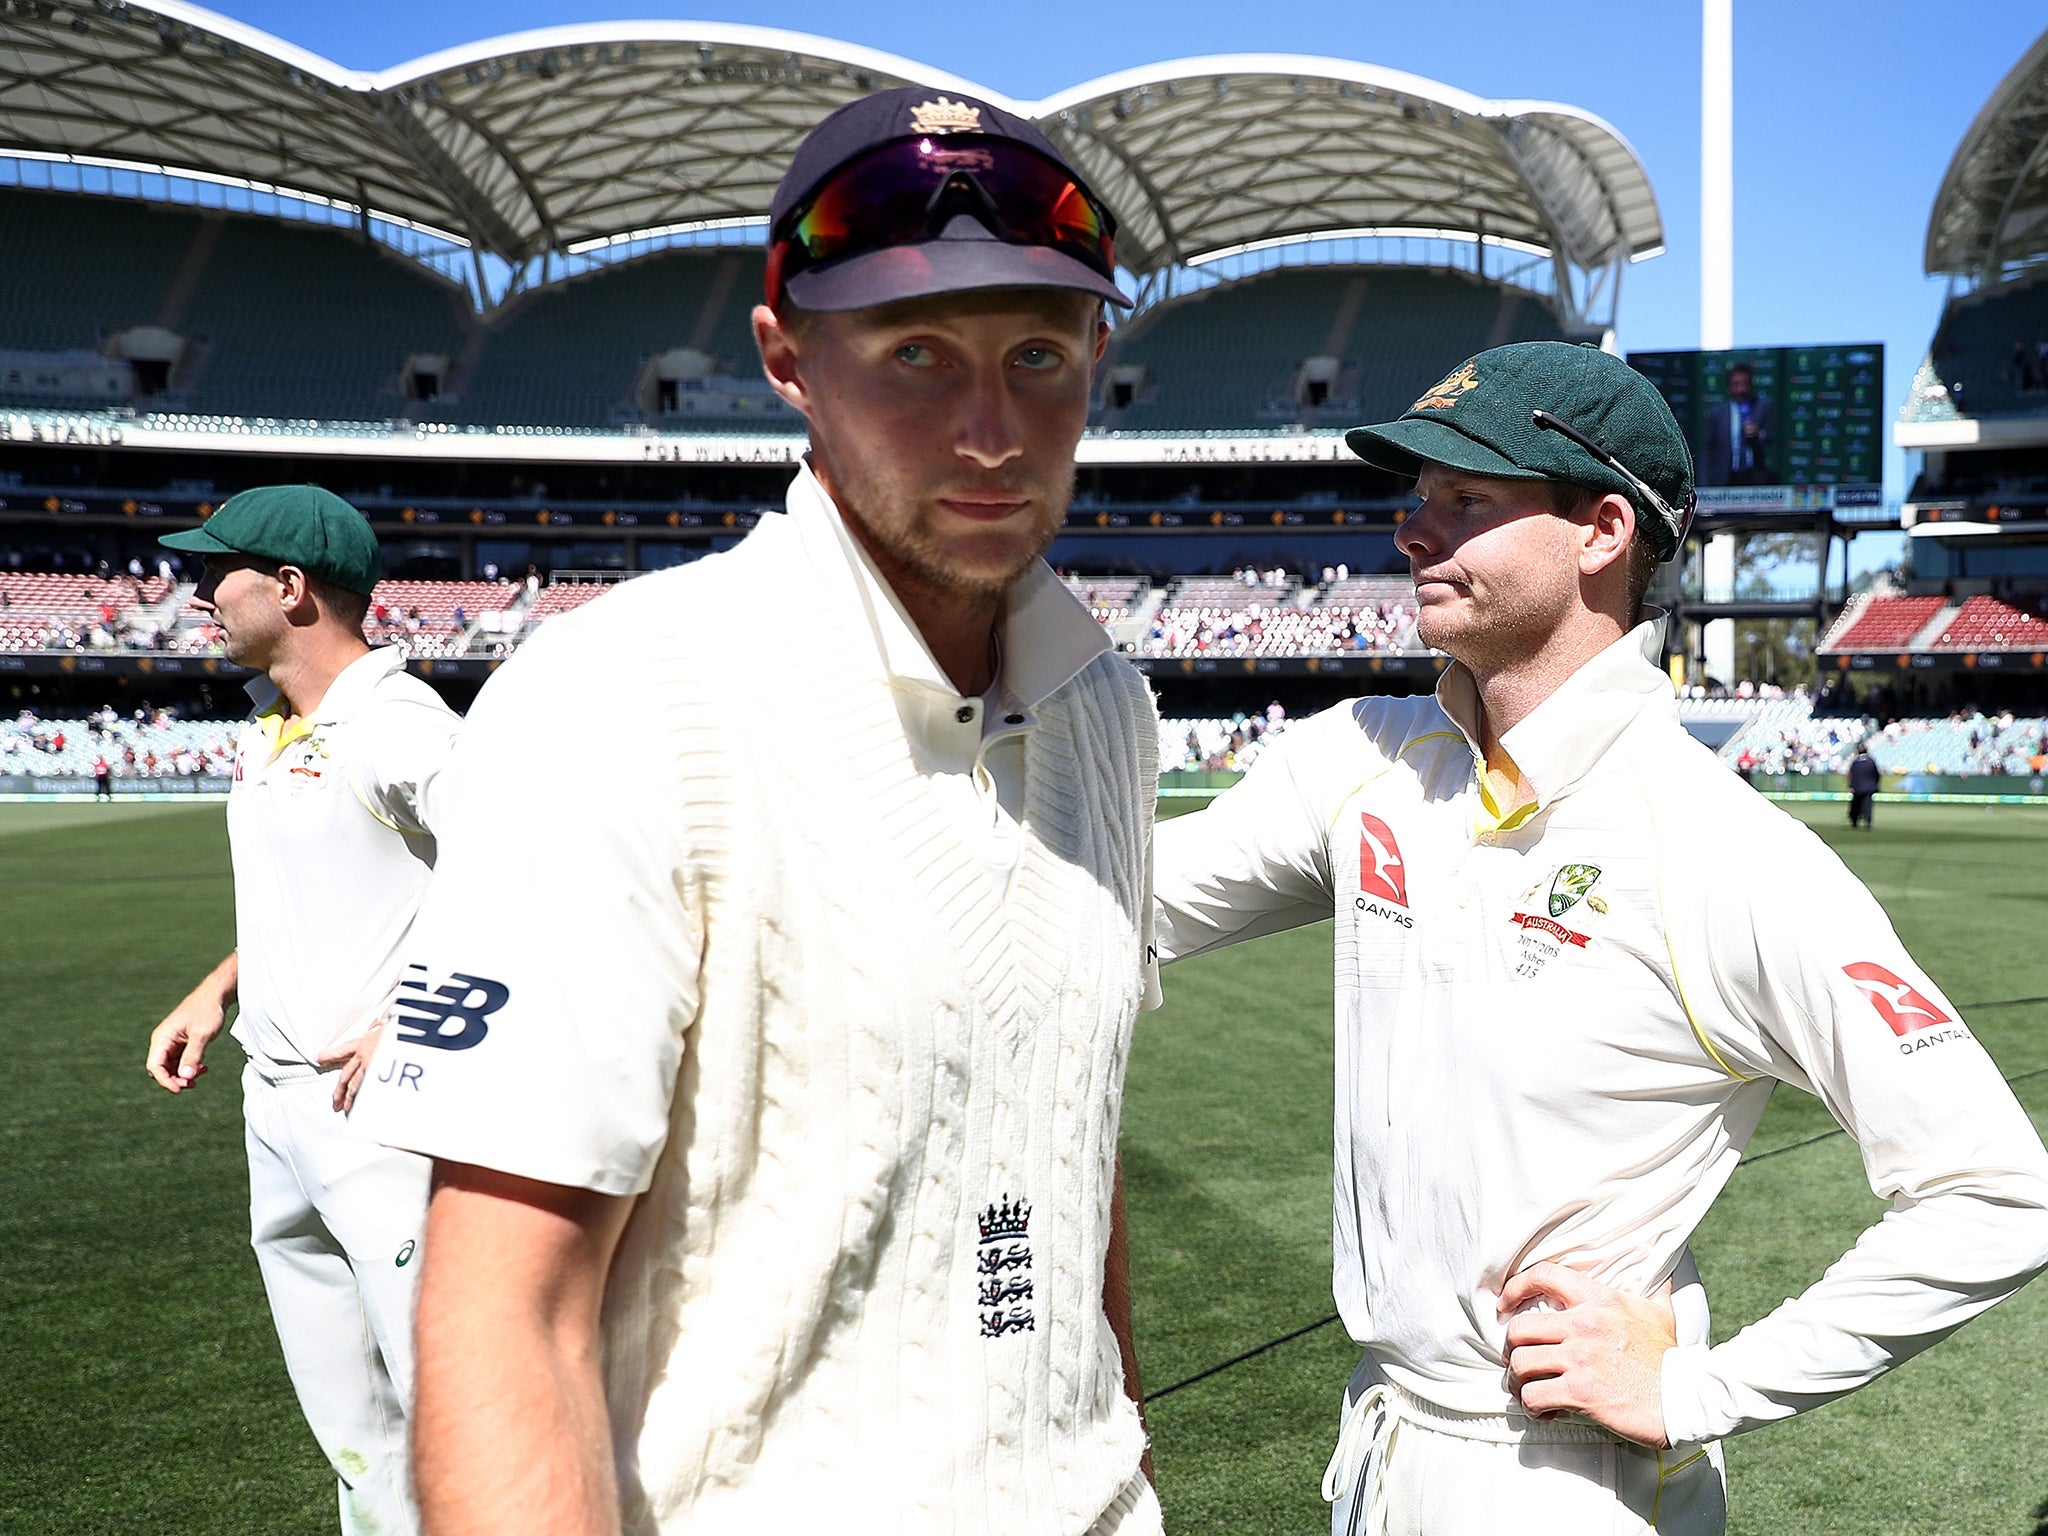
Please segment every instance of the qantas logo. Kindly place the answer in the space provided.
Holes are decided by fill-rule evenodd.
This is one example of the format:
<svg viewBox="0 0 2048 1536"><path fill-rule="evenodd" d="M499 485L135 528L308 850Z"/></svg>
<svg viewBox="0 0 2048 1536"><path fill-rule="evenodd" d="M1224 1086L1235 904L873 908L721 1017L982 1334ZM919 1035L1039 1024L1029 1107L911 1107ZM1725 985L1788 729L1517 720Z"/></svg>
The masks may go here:
<svg viewBox="0 0 2048 1536"><path fill-rule="evenodd" d="M1953 1022L1947 1014L1910 984L1875 962L1857 962L1844 967L1845 974L1853 981L1899 1037L1914 1031Z"/></svg>
<svg viewBox="0 0 2048 1536"><path fill-rule="evenodd" d="M1405 880L1405 862L1394 834L1385 822L1369 813L1360 813L1361 833L1359 851L1361 893L1394 902L1405 908L1408 904Z"/></svg>

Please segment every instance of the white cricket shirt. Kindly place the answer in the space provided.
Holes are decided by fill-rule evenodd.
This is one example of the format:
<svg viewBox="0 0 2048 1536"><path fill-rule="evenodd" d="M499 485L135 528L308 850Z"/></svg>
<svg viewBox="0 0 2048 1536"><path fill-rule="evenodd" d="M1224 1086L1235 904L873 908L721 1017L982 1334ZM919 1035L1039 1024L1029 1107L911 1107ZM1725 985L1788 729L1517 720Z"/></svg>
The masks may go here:
<svg viewBox="0 0 2048 1536"><path fill-rule="evenodd" d="M1348 1328L1402 1389L1461 1413L1498 1414L1509 1408L1496 1299L1508 1276L1546 1259L1642 1294L1664 1281L1734 1168L1777 1080L1819 1095L1860 1144L1872 1187L1893 1209L1808 1291L1720 1346L1682 1345L1664 1358L1664 1411L1673 1443L1712 1439L1815 1405L1861 1384L2017 1288L2048 1262L2048 1154L1993 1063L1901 945L1875 901L1818 838L1745 786L1679 726L1653 620L1595 657L1502 740L1537 798L1503 817L1483 789L1475 688L1455 665L1432 697L1359 699L1292 729L1206 811L1161 824L1157 840L1158 942L1164 961L1336 913L1335 1295Z"/></svg>
<svg viewBox="0 0 2048 1536"><path fill-rule="evenodd" d="M259 708L241 730L227 810L235 886L240 1012L232 1033L260 1069L306 1069L333 1045L362 1031L380 1014L398 980L400 947L418 909L435 854L429 799L461 721L430 687L405 674L403 653L384 647L362 655L334 678L317 708L286 732L285 704L265 677L247 685Z"/></svg>

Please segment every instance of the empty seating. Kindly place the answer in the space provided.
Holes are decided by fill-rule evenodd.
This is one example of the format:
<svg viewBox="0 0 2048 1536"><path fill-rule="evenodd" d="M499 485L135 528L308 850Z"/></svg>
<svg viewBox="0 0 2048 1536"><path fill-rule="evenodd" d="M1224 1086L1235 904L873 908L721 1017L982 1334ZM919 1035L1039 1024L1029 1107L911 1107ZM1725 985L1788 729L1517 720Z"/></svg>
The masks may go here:
<svg viewBox="0 0 2048 1536"><path fill-rule="evenodd" d="M107 336L154 322L200 221L194 213L113 198L5 189L0 196L0 310L0 348L37 351L96 350Z"/></svg>
<svg viewBox="0 0 2048 1536"><path fill-rule="evenodd" d="M447 408L454 419L487 424L526 424L601 427L642 418L647 403L639 393L649 360L685 348L707 355L718 365L714 378L740 386L720 393L745 397L751 407L714 419L721 430L757 426L792 431L800 419L765 390L753 345L749 318L764 284L765 256L758 250L663 251L530 294L494 323L460 399ZM686 416L680 396L674 415Z"/></svg>
<svg viewBox="0 0 2048 1536"><path fill-rule="evenodd" d="M1412 583L1401 577L1346 578L1306 592L1291 583L1276 587L1266 580L1254 585L1239 577L1186 577L1174 585L1139 648L1143 654L1171 657L1207 655L1261 657L1332 655L1348 652L1393 653L1425 651L1414 631L1416 611Z"/></svg>
<svg viewBox="0 0 2048 1536"><path fill-rule="evenodd" d="M1069 575L1063 578L1070 591L1088 607L1095 618L1105 625L1111 625L1128 618L1152 590L1149 580L1139 577L1118 576L1088 577Z"/></svg>
<svg viewBox="0 0 2048 1536"><path fill-rule="evenodd" d="M1944 600L1940 596L1924 597L1885 596L1868 599L1852 617L1845 613L1846 623L1839 621L1824 643L1823 649L1830 652L1858 650L1894 650L1904 647L1942 608Z"/></svg>
<svg viewBox="0 0 2048 1536"><path fill-rule="evenodd" d="M571 611L611 590L616 583L584 582L554 582L542 589L526 616L529 621L537 622L559 614Z"/></svg>
<svg viewBox="0 0 2048 1536"><path fill-rule="evenodd" d="M1931 649L1953 651L2048 650L2048 623L1987 595L1970 596L1931 644Z"/></svg>
<svg viewBox="0 0 2048 1536"><path fill-rule="evenodd" d="M1949 306L1929 350L1933 374L1949 385L1953 404L1966 415L2048 411L2048 315L2048 281L2037 278L1961 298Z"/></svg>
<svg viewBox="0 0 2048 1536"><path fill-rule="evenodd" d="M409 355L453 357L462 349L467 301L461 289L404 259L342 231L231 216L225 221L178 327L197 351L173 379L173 392L189 411L275 417L353 420L394 418L405 412L404 368Z"/></svg>
<svg viewBox="0 0 2048 1536"><path fill-rule="evenodd" d="M141 621L140 609L162 602L171 592L170 584L159 577L136 579L54 573L0 572L0 651L28 651L48 649L113 648Z"/></svg>
<svg viewBox="0 0 2048 1536"><path fill-rule="evenodd" d="M1267 427L1290 423L1338 425L1396 415L1460 360L1492 344L1563 336L1557 317L1539 296L1453 272L1402 267L1315 267L1272 270L1171 301L1117 333L1101 373L1105 388L1094 417L1101 426L1133 430ZM1315 377L1303 372L1310 359L1323 359Z"/></svg>

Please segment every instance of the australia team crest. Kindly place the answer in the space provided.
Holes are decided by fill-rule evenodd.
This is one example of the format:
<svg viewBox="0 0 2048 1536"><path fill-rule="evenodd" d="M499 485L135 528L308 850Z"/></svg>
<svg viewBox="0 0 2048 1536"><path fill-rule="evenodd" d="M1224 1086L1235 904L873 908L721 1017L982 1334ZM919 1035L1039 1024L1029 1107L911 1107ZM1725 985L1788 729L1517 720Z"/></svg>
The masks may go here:
<svg viewBox="0 0 2048 1536"><path fill-rule="evenodd" d="M1561 917L1590 893L1600 877L1601 871L1597 866L1579 863L1565 865L1557 871L1549 890L1547 904L1548 915L1554 918Z"/></svg>

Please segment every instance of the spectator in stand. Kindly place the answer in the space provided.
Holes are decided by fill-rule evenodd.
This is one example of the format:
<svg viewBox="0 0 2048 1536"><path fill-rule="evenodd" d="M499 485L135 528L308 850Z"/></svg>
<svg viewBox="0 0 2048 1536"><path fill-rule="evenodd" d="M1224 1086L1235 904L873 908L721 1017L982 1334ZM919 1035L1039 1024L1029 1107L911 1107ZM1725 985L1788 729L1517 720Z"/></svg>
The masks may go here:
<svg viewBox="0 0 2048 1536"><path fill-rule="evenodd" d="M1880 771L1866 743L1860 743L1848 766L1847 776L1850 793L1849 820L1852 828L1860 824L1867 830L1873 829L1872 814L1875 794L1880 784Z"/></svg>

